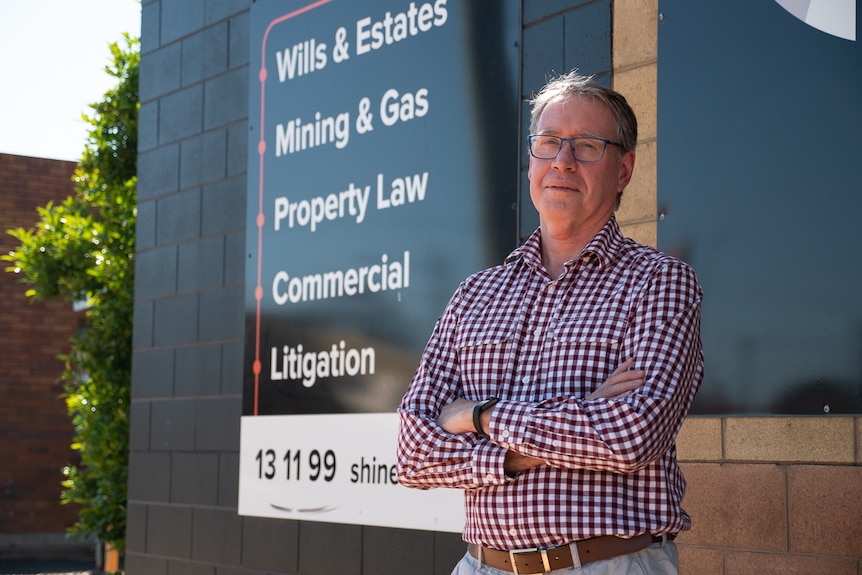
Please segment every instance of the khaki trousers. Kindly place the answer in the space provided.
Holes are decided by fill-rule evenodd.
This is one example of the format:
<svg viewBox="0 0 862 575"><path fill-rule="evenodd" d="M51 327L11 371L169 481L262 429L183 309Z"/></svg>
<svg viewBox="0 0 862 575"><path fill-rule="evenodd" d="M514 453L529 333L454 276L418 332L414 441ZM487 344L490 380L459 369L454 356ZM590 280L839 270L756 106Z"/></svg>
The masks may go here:
<svg viewBox="0 0 862 575"><path fill-rule="evenodd" d="M579 568L571 568L552 571L552 575L678 575L678 551L674 542L668 541L663 543L656 543L639 552L587 564ZM511 572L503 571L484 565L480 567L476 558L467 553L455 567L451 575L512 575Z"/></svg>

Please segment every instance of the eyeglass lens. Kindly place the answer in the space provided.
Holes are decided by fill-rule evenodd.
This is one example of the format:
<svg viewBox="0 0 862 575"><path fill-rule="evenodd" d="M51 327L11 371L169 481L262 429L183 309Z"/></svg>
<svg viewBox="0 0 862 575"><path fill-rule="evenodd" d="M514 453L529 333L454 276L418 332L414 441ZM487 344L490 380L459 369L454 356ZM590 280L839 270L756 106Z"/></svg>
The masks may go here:
<svg viewBox="0 0 862 575"><path fill-rule="evenodd" d="M575 138L563 138L547 135L531 135L529 138L530 150L533 156L539 159L552 159L557 156L564 142L570 142L575 159L581 161L592 162L601 160L607 143L603 139L585 137Z"/></svg>

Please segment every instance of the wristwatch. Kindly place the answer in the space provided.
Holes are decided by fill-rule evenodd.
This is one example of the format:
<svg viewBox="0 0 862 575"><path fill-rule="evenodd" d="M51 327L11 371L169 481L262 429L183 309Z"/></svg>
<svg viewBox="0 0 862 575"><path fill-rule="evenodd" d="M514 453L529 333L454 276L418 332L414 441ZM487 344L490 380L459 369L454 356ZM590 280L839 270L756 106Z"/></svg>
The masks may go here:
<svg viewBox="0 0 862 575"><path fill-rule="evenodd" d="M481 416L484 411L496 404L499 400L499 398L493 397L482 400L473 407L473 421L474 427L477 433L487 436L482 427L481 420Z"/></svg>

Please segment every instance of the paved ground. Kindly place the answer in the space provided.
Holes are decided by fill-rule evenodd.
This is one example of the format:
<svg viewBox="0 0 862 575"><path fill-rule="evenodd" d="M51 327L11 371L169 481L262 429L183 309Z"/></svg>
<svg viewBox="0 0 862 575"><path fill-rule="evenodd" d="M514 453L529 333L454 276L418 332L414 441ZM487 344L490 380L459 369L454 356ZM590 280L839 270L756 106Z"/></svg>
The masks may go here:
<svg viewBox="0 0 862 575"><path fill-rule="evenodd" d="M47 575L94 575L100 572L95 571L95 566L94 562L71 561L32 561L22 560L0 559L0 574L5 575L28 575L32 574Z"/></svg>

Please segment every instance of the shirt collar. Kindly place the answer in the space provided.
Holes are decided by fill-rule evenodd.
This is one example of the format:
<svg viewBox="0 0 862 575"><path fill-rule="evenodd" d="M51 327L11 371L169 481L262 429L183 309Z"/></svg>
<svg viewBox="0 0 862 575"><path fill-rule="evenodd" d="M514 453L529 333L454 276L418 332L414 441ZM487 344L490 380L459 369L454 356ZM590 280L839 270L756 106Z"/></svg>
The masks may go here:
<svg viewBox="0 0 862 575"><path fill-rule="evenodd" d="M577 257L573 258L570 262L588 255L594 256L598 261L600 268L605 268L611 263L623 242L624 238L613 214L608 221ZM541 247L541 229L537 228L522 245L509 254L504 261L506 265L521 258L531 268L538 269L542 266Z"/></svg>

